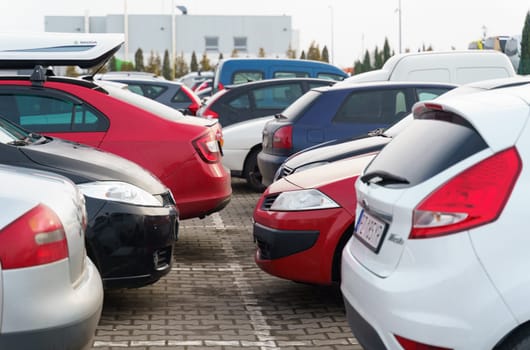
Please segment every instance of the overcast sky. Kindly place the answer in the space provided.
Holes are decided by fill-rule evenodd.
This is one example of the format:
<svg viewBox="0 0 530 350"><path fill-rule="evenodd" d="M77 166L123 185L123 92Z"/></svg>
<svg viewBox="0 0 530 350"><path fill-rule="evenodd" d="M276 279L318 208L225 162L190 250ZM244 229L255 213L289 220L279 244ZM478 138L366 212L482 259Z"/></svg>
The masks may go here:
<svg viewBox="0 0 530 350"><path fill-rule="evenodd" d="M264 1L252 0L0 0L0 31L44 31L44 15L101 15L123 13L126 1L128 14L171 14L173 4L186 6L190 15L291 15L293 28L300 31L300 48L306 50L313 40L321 47L327 46L335 64L342 67L351 66L356 59L361 59L366 48L371 51L377 46L381 49L386 36L392 49L399 51L399 0L270 0ZM521 34L526 14L530 8L530 0L493 1L489 0L401 0L401 46L403 51L408 48L412 50L431 45L435 50L466 49L469 42L481 38L485 30L488 36Z"/></svg>

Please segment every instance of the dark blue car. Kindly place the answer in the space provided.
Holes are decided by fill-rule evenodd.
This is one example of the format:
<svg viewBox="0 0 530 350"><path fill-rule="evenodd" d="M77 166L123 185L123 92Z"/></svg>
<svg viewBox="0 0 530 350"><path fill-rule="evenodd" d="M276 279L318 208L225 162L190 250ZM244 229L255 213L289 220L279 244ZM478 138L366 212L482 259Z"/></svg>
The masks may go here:
<svg viewBox="0 0 530 350"><path fill-rule="evenodd" d="M412 107L416 102L433 99L457 86L450 84L437 83L391 82L385 81L370 83L353 83L349 85L316 88L306 93L273 119L266 124L263 131L262 150L258 155L258 166L263 178L262 183L267 186L272 183L275 173L282 163L292 154L306 148L326 141L349 138L362 135L379 128L385 128L401 119L411 112Z"/></svg>

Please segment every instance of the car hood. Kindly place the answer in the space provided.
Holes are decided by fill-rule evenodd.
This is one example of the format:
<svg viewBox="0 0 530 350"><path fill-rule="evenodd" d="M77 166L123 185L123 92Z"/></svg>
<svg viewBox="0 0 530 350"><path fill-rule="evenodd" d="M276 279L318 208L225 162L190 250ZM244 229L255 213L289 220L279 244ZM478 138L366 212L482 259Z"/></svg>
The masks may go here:
<svg viewBox="0 0 530 350"><path fill-rule="evenodd" d="M337 143L325 144L322 146L299 152L287 159L283 165L284 166L291 169L296 169L300 167L315 163L328 163L351 157L382 150L381 149L392 139L390 137L378 136L370 136Z"/></svg>
<svg viewBox="0 0 530 350"><path fill-rule="evenodd" d="M116 155L87 146L51 137L49 142L42 144L23 146L18 149L34 162L45 167L50 171L56 172L69 178L77 184L94 181L120 181L135 185L153 194L160 194L167 191L166 187L152 174L135 163Z"/></svg>
<svg viewBox="0 0 530 350"><path fill-rule="evenodd" d="M348 178L352 178L361 174L364 169L373 158L377 152L372 152L357 157L353 157L307 170L299 173L295 173L284 178L287 181L301 188L322 188L328 185L342 180Z"/></svg>

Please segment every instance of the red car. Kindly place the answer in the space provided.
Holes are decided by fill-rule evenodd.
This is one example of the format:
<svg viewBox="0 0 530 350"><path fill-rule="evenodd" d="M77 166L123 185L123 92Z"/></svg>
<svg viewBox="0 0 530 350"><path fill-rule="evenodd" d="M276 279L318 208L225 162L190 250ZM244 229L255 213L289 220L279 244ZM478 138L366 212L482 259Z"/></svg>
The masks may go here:
<svg viewBox="0 0 530 350"><path fill-rule="evenodd" d="M205 216L221 209L229 202L231 195L230 175L221 164L220 127L218 122L184 115L174 109L124 89L110 82L95 83L78 79L57 77L47 77L35 70L32 76L0 77L0 114L29 130L89 145L118 155L135 162L154 174L172 191L182 219Z"/></svg>
<svg viewBox="0 0 530 350"><path fill-rule="evenodd" d="M271 184L259 199L254 211L254 224L253 233L257 246L255 257L256 264L263 270L271 275L295 281L316 284L327 285L340 281L340 264L343 247L352 234L355 221L356 198L354 184L356 179L376 153L334 162L290 175Z"/></svg>

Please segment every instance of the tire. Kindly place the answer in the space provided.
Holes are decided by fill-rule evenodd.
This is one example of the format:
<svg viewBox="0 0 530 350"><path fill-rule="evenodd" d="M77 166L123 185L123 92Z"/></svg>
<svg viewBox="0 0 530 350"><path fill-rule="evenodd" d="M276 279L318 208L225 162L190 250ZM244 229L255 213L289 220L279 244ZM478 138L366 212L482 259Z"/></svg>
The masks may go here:
<svg viewBox="0 0 530 350"><path fill-rule="evenodd" d="M244 176L249 186L253 191L258 192L263 192L266 187L262 183L262 177L259 169L257 163L257 156L261 149L253 149L247 157L244 168Z"/></svg>

